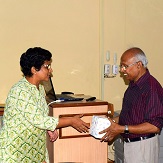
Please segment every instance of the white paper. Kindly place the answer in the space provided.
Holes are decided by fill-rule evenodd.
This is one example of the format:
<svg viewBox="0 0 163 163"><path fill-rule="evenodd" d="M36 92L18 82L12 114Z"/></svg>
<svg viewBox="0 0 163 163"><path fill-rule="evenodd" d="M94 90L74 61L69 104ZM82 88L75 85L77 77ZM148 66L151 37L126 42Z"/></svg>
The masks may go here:
<svg viewBox="0 0 163 163"><path fill-rule="evenodd" d="M89 132L90 134L91 135L95 137L96 138L102 138L105 134L106 133L100 134L99 133L99 132L109 127L111 124L108 118L100 116L92 116L92 121Z"/></svg>

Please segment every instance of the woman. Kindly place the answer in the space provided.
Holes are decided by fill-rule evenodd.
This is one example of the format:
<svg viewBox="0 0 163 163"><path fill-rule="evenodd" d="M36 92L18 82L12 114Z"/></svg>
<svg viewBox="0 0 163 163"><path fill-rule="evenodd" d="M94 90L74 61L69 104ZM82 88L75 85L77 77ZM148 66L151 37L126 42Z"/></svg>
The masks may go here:
<svg viewBox="0 0 163 163"><path fill-rule="evenodd" d="M51 60L52 54L47 50L43 49L39 47L34 47L36 48L31 48L21 55L20 62L21 70L23 73L24 77L17 83L10 90L6 101L3 119L4 124L0 132L0 163L38 163L49 162L48 157L46 146L46 132L47 130L51 141L55 141L57 139L58 135L55 129L63 127L72 126L80 132L88 132L89 126L84 122L80 119L81 115L76 116L67 118L60 118L52 117L48 116L49 109L46 102L45 97L45 92L43 87L40 83L43 81L48 81L50 76L52 72L51 64Z"/></svg>

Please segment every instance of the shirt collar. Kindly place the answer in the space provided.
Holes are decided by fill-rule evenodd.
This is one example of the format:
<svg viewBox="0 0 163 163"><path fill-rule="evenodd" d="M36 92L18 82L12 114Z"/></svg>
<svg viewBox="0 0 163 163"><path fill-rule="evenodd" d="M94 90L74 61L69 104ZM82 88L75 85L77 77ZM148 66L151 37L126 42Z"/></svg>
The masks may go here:
<svg viewBox="0 0 163 163"><path fill-rule="evenodd" d="M132 87L137 86L141 89L144 83L146 82L147 78L149 78L150 74L149 70L147 68L145 74L140 77L135 83L132 81L130 83L131 88Z"/></svg>
<svg viewBox="0 0 163 163"><path fill-rule="evenodd" d="M24 76L22 80L26 82L25 83L29 84L27 85L30 86L32 88L37 89L38 90L36 86L37 85L31 84ZM39 90L41 86L41 85L40 83L39 86Z"/></svg>

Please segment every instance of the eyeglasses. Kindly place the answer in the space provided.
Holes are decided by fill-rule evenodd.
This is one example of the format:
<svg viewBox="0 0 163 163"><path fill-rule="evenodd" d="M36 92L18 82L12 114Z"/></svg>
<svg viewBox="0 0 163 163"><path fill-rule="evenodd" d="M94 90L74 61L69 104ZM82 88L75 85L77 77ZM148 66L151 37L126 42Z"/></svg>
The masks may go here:
<svg viewBox="0 0 163 163"><path fill-rule="evenodd" d="M51 64L45 65L47 64L43 64L43 66L49 70L50 68L51 70Z"/></svg>
<svg viewBox="0 0 163 163"><path fill-rule="evenodd" d="M134 65L140 61L138 61L131 64L127 65L120 65L120 69L126 70L128 68Z"/></svg>

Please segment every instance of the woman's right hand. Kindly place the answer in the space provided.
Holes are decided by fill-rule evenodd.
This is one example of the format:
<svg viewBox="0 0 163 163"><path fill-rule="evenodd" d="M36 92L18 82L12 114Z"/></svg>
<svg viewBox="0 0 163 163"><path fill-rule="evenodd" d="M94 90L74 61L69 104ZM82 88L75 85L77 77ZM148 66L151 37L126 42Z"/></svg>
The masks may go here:
<svg viewBox="0 0 163 163"><path fill-rule="evenodd" d="M83 116L83 114L79 114L81 115L76 115L72 117L63 117L59 118L59 122L56 128L58 129L61 128L70 126L74 128L78 131L82 133L82 132L86 132L85 133L89 131L90 124L85 122L81 119Z"/></svg>
<svg viewBox="0 0 163 163"><path fill-rule="evenodd" d="M79 115L74 115L76 116L72 117L72 121L71 126L77 130L77 131L82 132L86 132L84 133L89 132L90 125L82 120L80 119L84 116L81 114Z"/></svg>

